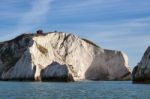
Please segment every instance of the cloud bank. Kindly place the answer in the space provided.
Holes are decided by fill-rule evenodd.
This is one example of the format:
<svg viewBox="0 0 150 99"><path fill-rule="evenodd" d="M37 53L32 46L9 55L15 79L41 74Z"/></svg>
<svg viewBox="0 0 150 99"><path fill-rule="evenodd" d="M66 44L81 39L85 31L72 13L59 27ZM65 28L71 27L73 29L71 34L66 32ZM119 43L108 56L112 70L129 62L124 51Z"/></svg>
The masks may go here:
<svg viewBox="0 0 150 99"><path fill-rule="evenodd" d="M4 38L6 37L7 38L9 34L9 37L13 38L22 33L29 32L31 32L33 29L38 28L40 27L42 22L44 22L47 14L50 10L52 2L54 1L52 0L33 0L35 1L31 2L31 6L29 10L25 12L20 14L18 18L18 21L16 27L15 26L14 31L13 29L10 35L10 32L7 36L6 34Z"/></svg>
<svg viewBox="0 0 150 99"><path fill-rule="evenodd" d="M34 0L34 2L33 2L31 10L23 14L21 18L20 17L20 21L16 30L15 33L22 32L30 31L34 26L36 27L40 26L40 23L45 20L43 19L47 16L46 15L50 9L51 5L51 4L53 0Z"/></svg>

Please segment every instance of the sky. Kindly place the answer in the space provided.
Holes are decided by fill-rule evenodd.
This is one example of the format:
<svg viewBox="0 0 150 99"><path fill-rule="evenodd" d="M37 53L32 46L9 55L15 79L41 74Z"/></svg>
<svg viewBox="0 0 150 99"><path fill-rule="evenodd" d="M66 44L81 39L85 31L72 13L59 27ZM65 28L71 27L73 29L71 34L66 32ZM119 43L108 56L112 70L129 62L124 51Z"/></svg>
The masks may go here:
<svg viewBox="0 0 150 99"><path fill-rule="evenodd" d="M94 42L98 45L103 48L122 51L128 55L129 59L129 66L134 67L141 59L145 51L150 44L150 0L0 0L0 42L11 39L23 33L34 33L36 30L41 29L46 32L50 32L56 30L62 32L72 33L82 38L86 38Z"/></svg>

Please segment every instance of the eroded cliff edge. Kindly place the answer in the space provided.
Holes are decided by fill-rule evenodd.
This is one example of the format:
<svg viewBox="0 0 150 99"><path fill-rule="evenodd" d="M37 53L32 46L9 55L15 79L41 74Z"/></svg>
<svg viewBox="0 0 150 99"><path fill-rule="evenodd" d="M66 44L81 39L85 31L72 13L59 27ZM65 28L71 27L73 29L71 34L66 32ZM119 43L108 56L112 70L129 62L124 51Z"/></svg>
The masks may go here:
<svg viewBox="0 0 150 99"><path fill-rule="evenodd" d="M137 65L138 66L135 66L132 73L132 77L133 83L150 83L150 45L145 52L141 60Z"/></svg>
<svg viewBox="0 0 150 99"><path fill-rule="evenodd" d="M19 36L12 40L0 43L0 79L3 80L28 80L35 81L33 80L52 81L74 81L87 79L88 80L130 80L131 76L131 73L128 67L128 59L127 55L122 52L119 51L103 49L90 41L85 39L81 39L75 35L62 33L48 33L44 35L28 34L24 34Z"/></svg>

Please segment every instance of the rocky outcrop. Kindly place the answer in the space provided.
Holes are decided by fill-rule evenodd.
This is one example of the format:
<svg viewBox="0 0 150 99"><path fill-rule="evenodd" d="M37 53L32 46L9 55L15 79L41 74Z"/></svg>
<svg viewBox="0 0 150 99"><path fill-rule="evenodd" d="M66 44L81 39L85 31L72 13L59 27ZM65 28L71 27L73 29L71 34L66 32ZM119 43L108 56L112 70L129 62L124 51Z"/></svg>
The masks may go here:
<svg viewBox="0 0 150 99"><path fill-rule="evenodd" d="M135 66L132 73L132 77L133 83L150 83L150 47L148 47L141 60L137 65L138 66Z"/></svg>
<svg viewBox="0 0 150 99"><path fill-rule="evenodd" d="M12 40L0 43L0 79L3 80L26 80L59 81L74 81L87 79L88 80L128 80L131 78L131 74L129 69L128 68L128 58L123 52L111 50L104 49L98 46L92 42L88 40L84 39L81 39L75 35L62 33L48 33L44 35L28 34L24 34Z"/></svg>

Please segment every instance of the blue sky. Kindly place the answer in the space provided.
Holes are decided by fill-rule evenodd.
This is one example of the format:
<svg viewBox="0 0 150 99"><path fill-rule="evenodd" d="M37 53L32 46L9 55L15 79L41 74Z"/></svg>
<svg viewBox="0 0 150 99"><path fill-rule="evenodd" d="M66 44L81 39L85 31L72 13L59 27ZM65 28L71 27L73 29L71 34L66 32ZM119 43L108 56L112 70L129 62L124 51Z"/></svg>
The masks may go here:
<svg viewBox="0 0 150 99"><path fill-rule="evenodd" d="M82 38L86 38L91 40L96 43L101 47L109 49L120 50L128 54L129 58L129 64L132 68L139 62L143 54L146 49L150 44L150 0L0 0L0 40L1 41L7 40L13 38L18 35L22 33L29 32L34 32L38 29L42 29L46 32L55 30L60 31L72 33L76 34Z"/></svg>

